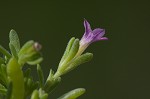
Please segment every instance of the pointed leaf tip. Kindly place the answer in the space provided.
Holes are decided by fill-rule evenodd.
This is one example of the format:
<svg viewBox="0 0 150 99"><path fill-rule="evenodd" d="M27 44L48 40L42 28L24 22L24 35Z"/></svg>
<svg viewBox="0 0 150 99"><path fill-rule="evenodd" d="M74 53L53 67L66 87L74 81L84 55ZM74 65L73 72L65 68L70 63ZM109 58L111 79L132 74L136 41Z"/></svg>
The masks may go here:
<svg viewBox="0 0 150 99"><path fill-rule="evenodd" d="M79 97L80 96L85 93L86 90L83 88L78 88L73 90L71 91L70 91L62 96L57 99L75 99Z"/></svg>

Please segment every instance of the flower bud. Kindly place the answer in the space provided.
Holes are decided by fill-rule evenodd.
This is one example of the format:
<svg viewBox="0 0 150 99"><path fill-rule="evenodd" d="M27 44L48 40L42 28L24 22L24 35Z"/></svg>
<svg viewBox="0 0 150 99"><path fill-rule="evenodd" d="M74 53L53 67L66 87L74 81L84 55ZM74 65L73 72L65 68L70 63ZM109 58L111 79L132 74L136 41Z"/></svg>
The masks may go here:
<svg viewBox="0 0 150 99"><path fill-rule="evenodd" d="M38 43L31 40L32 41L29 41L26 43L24 45L21 49L18 54L18 60L19 64L23 65L23 64L27 63L31 65L35 65L41 62L43 59L41 56L39 52L41 50L42 46Z"/></svg>

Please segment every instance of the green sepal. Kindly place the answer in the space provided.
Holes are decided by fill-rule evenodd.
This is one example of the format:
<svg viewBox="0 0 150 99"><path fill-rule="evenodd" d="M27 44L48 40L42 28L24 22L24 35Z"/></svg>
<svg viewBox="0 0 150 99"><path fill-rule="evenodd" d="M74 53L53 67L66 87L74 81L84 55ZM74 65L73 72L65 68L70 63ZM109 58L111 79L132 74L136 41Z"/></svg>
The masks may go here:
<svg viewBox="0 0 150 99"><path fill-rule="evenodd" d="M0 52L4 55L9 59L11 58L11 54L3 47L0 45Z"/></svg>
<svg viewBox="0 0 150 99"><path fill-rule="evenodd" d="M26 42L20 50L18 54L18 56L20 56L28 52L29 49L32 45L33 47L34 42L35 41L31 40L27 42Z"/></svg>
<svg viewBox="0 0 150 99"><path fill-rule="evenodd" d="M69 72L77 67L77 66L86 62L88 62L93 58L93 54L91 53L86 53L82 55L77 57L71 61L67 64L67 68L64 70L63 74L67 74L65 73Z"/></svg>
<svg viewBox="0 0 150 99"><path fill-rule="evenodd" d="M67 65L66 64L70 62L74 57L78 51L79 47L79 39L75 39L71 47L67 56L64 60L58 67L57 73L58 72L59 72L61 76L61 72L62 74L63 72L67 67Z"/></svg>
<svg viewBox="0 0 150 99"><path fill-rule="evenodd" d="M28 63L30 65L36 65L40 63L43 59L41 56L41 54L39 52L40 49L37 47L41 45L40 44L31 40L31 41L26 42L22 48L21 49L18 55L19 60L18 58L18 60L19 64L24 65L22 64Z"/></svg>
<svg viewBox="0 0 150 99"><path fill-rule="evenodd" d="M56 99L75 99L79 97L80 96L85 93L85 89L83 88L78 88L76 89L75 89L69 92L58 98Z"/></svg>
<svg viewBox="0 0 150 99"><path fill-rule="evenodd" d="M19 56L18 61L18 63L22 65L29 61L30 62L30 60L33 58L31 57L37 53L35 52L31 52L33 53L24 53L23 55ZM29 64L30 64L30 63L29 63Z"/></svg>
<svg viewBox="0 0 150 99"><path fill-rule="evenodd" d="M67 56L64 60L62 64L62 65L66 63L67 62L68 62L72 59L73 59L77 52L79 48L79 39L75 39L71 47Z"/></svg>
<svg viewBox="0 0 150 99"><path fill-rule="evenodd" d="M9 34L10 45L11 43L14 47L14 48L16 51L18 53L20 49L20 43L19 38L15 30L12 29Z"/></svg>
<svg viewBox="0 0 150 99"><path fill-rule="evenodd" d="M30 65L36 65L42 62L43 61L43 57L40 57L32 61L28 61L26 62Z"/></svg>
<svg viewBox="0 0 150 99"><path fill-rule="evenodd" d="M38 63L37 66L37 71L39 80L40 86L41 87L43 87L44 83L44 77L43 72L40 65Z"/></svg>
<svg viewBox="0 0 150 99"><path fill-rule="evenodd" d="M60 63L58 64L61 64L67 56L70 50L75 39L75 37L72 37L68 43L68 44L62 58L61 59Z"/></svg>

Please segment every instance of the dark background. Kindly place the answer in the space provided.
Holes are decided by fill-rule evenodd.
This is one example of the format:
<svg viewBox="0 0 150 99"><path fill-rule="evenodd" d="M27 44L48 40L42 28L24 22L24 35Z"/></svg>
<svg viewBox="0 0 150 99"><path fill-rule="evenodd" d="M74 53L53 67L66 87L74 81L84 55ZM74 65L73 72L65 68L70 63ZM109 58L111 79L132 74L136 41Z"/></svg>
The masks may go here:
<svg viewBox="0 0 150 99"><path fill-rule="evenodd" d="M107 41L102 41L92 44L85 52L91 52L95 55L92 61L84 64L75 70L64 76L62 82L58 88L53 92L53 95L50 95L50 99L55 99L66 92L73 89L80 87L86 88L86 94L85 94L79 98L84 99L150 99L150 37L150 2L143 0L132 1L134 0L107 0L87 1L74 1L56 0L42 1L38 1L22 2L0 2L0 44L8 49L8 34L11 29L15 29L18 33L22 44L31 39L40 42L43 46L42 52L44 59L42 66L46 78L48 75L50 67L51 68L56 71L57 66L66 46L69 39L74 36L74 37L81 38L84 32L83 19L86 18L91 24L92 28L100 27L106 29L106 36L110 39ZM36 71L36 66L32 68ZM35 74L37 72L32 72Z"/></svg>

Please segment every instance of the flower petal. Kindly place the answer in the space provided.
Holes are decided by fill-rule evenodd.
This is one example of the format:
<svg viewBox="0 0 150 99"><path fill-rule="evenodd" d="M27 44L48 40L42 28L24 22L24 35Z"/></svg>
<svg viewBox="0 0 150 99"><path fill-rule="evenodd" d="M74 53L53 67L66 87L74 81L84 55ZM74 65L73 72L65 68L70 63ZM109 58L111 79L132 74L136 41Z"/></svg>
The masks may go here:
<svg viewBox="0 0 150 99"><path fill-rule="evenodd" d="M107 37L104 37L100 38L100 40L108 40L108 38Z"/></svg>
<svg viewBox="0 0 150 99"><path fill-rule="evenodd" d="M108 40L104 37L103 37L105 33L105 30L103 29L99 29L101 28L97 29L99 28L93 30L94 37L95 36L92 41L93 42L101 40Z"/></svg>
<svg viewBox="0 0 150 99"><path fill-rule="evenodd" d="M90 25L86 19L84 19L84 23L85 31L85 36L87 36L92 30Z"/></svg>
<svg viewBox="0 0 150 99"><path fill-rule="evenodd" d="M101 34L102 37L105 33L105 30L100 28L97 28L92 31L92 32L94 35Z"/></svg>

